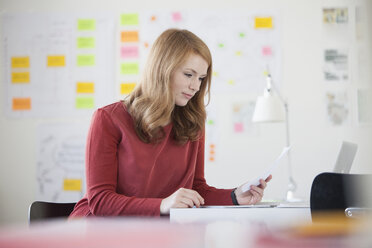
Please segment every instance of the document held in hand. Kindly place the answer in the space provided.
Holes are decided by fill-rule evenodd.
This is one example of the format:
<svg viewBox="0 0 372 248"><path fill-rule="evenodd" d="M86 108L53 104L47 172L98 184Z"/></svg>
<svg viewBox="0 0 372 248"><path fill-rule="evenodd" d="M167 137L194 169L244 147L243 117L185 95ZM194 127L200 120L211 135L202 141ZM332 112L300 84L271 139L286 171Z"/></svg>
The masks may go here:
<svg viewBox="0 0 372 248"><path fill-rule="evenodd" d="M291 147L290 146L288 147L284 147L283 150L279 156L274 162L274 163L269 166L265 172L261 176L249 181L242 187L242 191L245 192L249 190L251 185L253 185L257 186L260 184L259 180L261 179L265 179L264 180L270 175L271 175L278 165L281 159L287 154Z"/></svg>

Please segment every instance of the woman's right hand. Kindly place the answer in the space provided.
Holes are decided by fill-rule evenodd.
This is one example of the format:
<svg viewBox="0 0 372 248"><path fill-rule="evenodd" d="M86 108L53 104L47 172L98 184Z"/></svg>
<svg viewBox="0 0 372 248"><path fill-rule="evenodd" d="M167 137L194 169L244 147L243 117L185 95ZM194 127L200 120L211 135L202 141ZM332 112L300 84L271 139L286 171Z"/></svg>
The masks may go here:
<svg viewBox="0 0 372 248"><path fill-rule="evenodd" d="M186 208L190 207L190 208L194 206L199 207L204 204L204 200L197 191L189 189L181 188L168 197L163 199L161 202L160 208L160 212L162 215L167 214L169 214L170 210L170 208Z"/></svg>

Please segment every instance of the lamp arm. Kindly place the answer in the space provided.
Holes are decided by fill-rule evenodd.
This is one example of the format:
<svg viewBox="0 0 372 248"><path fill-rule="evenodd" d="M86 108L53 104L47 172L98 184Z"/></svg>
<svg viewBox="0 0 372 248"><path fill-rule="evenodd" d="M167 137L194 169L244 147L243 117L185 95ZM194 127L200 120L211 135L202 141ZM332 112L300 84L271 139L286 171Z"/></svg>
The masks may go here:
<svg viewBox="0 0 372 248"><path fill-rule="evenodd" d="M289 122L289 116L288 103L284 99L279 91L276 87L274 83L273 84L270 73L267 77L268 90L274 89L273 90L277 95L279 99L282 103L284 105L285 113L286 134L286 146L289 147L290 145L290 141ZM291 155L290 151L288 151L287 155L288 161L288 165L289 181L289 190L295 190L297 186L293 178L292 172Z"/></svg>

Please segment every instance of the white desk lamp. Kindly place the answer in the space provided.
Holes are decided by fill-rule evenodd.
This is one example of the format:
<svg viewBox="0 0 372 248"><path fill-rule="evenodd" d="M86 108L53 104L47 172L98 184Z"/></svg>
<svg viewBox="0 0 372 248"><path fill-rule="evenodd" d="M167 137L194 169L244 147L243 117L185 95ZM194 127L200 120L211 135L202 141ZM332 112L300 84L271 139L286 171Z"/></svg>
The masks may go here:
<svg viewBox="0 0 372 248"><path fill-rule="evenodd" d="M285 121L286 127L286 144L288 148L290 145L289 127L288 112L288 106L287 102L283 99L278 90L273 86L270 74L267 73L267 85L264 91L264 95L258 97L256 103L254 112L252 122L281 122ZM296 202L302 200L295 198L294 193L296 191L297 185L293 178L292 173L290 150L287 154L288 158L288 166L289 180L288 187L285 200L288 202Z"/></svg>

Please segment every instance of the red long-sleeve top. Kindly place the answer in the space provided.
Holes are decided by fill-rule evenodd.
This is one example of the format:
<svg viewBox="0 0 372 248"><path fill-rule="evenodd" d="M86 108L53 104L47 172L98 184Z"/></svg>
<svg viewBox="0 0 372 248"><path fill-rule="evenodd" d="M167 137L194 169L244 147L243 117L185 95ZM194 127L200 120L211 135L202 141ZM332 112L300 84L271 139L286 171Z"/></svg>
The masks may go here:
<svg viewBox="0 0 372 248"><path fill-rule="evenodd" d="M146 144L139 139L134 128L134 123L123 102L118 102L99 109L94 113L87 139L86 154L86 173L87 193L76 205L70 217L91 216L113 216L128 215L159 216L161 201L182 187L195 190L205 199L205 205L232 205L231 193L232 189L218 189L208 186L204 177L204 135L200 140L180 145L176 144L171 134L172 123L164 127L165 137L160 143L152 144Z"/></svg>

